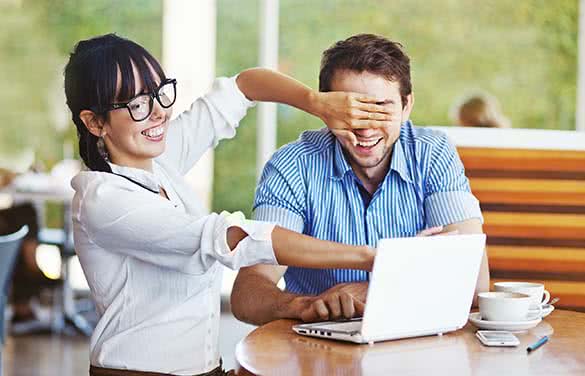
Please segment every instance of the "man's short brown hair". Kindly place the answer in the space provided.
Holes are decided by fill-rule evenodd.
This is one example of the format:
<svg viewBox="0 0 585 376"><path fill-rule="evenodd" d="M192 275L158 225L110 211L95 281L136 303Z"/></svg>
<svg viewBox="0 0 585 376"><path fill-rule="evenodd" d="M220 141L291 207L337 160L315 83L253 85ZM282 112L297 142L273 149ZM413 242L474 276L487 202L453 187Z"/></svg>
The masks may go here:
<svg viewBox="0 0 585 376"><path fill-rule="evenodd" d="M349 70L361 73L365 71L382 76L389 80L398 82L403 107L406 103L406 97L412 92L410 72L410 59L404 52L401 44L373 34L358 34L336 43L331 47L323 52L319 77L319 90L325 92L330 91L332 78L337 70Z"/></svg>

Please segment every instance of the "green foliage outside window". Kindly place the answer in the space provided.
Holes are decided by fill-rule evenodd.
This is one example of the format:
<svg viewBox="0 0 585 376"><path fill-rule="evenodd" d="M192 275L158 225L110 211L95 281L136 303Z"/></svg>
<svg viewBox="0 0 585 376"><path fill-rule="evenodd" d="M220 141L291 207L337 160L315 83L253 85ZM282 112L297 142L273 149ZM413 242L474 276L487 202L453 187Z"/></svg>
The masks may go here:
<svg viewBox="0 0 585 376"><path fill-rule="evenodd" d="M552 2L541 0L398 0L389 1L369 0L280 0L279 69L291 75L314 88L318 87L320 53L336 41L357 33L376 33L402 43L411 58L413 87L416 100L412 118L418 125L450 125L449 111L453 103L464 94L479 89L495 95L501 103L504 113L512 120L512 127L575 130L578 0L563 0ZM253 198L255 182L255 113L253 110L243 121L237 137L218 146L216 155L214 197L213 210L244 210L249 215ZM218 0L217 75L230 75L257 63L258 25L258 1ZM278 146L294 141L303 130L322 127L318 120L301 112L279 105L278 126Z"/></svg>
<svg viewBox="0 0 585 376"><path fill-rule="evenodd" d="M575 129L578 0L523 0L511 2L507 0L280 0L280 69L316 89L321 52L336 41L361 32L377 33L402 43L412 60L413 85L416 101L412 117L417 125L450 125L449 110L455 100L470 90L481 89L495 95L501 102L503 110L516 128ZM75 131L65 107L62 89L62 69L75 42L98 34L114 32L138 41L160 59L161 53L162 27L162 0L6 0L0 3L0 21L3 30L0 36L0 67L3 88L0 92L0 157L17 154L28 148L35 150L36 158L49 167L63 157L63 143L68 142L76 147ZM256 178L255 161L255 132L256 110L252 110L242 123L236 139L222 143L216 150L213 210L241 210L250 215ZM217 0L217 75L231 75L257 64L259 2L255 0ZM285 106L279 106L278 123L278 145L293 141L302 130L322 127L319 120Z"/></svg>

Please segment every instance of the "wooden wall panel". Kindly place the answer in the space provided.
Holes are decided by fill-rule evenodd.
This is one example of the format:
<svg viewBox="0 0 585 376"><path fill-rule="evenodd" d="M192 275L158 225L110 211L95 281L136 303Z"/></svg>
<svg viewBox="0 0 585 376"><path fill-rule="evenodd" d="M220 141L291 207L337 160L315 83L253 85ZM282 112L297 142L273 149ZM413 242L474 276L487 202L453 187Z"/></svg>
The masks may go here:
<svg viewBox="0 0 585 376"><path fill-rule="evenodd" d="M545 284L551 295L562 298L557 306L585 311L585 151L567 151L471 148L458 148L469 179L472 191L480 201L484 218L484 230L488 236L488 255L492 282L507 280L540 282Z"/></svg>

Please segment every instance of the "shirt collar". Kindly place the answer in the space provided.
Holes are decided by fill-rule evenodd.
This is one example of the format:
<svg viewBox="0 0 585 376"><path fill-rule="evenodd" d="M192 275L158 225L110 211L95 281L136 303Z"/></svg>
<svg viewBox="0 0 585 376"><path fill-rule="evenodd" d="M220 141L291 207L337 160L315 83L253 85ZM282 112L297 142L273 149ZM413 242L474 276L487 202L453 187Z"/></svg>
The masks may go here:
<svg viewBox="0 0 585 376"><path fill-rule="evenodd" d="M402 136L397 139L394 146L391 159L390 170L393 170L397 172L403 180L409 183L413 182L408 164L407 157L404 148L402 144Z"/></svg>
<svg viewBox="0 0 585 376"><path fill-rule="evenodd" d="M413 182L408 164L406 153L402 145L403 131L405 127L410 128L412 124L409 120L401 125L401 134L394 144L391 159L390 170L396 171L404 181L411 183ZM337 180L341 180L348 172L352 170L350 165L346 159L340 142L336 139L335 144L333 167L333 172L331 177Z"/></svg>
<svg viewBox="0 0 585 376"><path fill-rule="evenodd" d="M344 154L342 149L341 144L336 138L335 141L335 145L333 167L333 173L331 177L337 180L341 180L347 172L351 171L351 167L347 161Z"/></svg>
<svg viewBox="0 0 585 376"><path fill-rule="evenodd" d="M117 174L122 175L135 181L155 191L159 191L160 184L160 180L155 174L148 171L142 169L118 165L108 162L109 166L110 166L113 173ZM156 163L153 163L153 172L157 169Z"/></svg>

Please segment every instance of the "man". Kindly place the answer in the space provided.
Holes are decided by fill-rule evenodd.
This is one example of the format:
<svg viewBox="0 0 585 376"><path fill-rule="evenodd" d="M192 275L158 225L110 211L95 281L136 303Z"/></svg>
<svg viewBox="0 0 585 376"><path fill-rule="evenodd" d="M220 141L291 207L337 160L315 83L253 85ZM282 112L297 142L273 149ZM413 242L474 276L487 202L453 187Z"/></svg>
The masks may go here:
<svg viewBox="0 0 585 376"><path fill-rule="evenodd" d="M352 244L367 244L376 248L379 239L434 234L438 232L482 233L482 218L478 202L471 193L464 169L455 148L442 133L413 126L409 118L414 104L410 76L410 60L399 44L378 36L362 34L340 41L324 52L319 77L321 91L349 91L375 96L391 110L391 125L383 128L306 131L300 139L278 150L265 167L256 192L254 211L254 219L275 222L290 229L323 239ZM368 283L368 273L356 270L324 270L258 265L240 271L235 283L231 299L233 313L240 320L259 325L275 319L290 318L311 321L355 317L363 313ZM490 278L485 254L476 291L487 291ZM284 274L287 291L281 291L276 284Z"/></svg>

